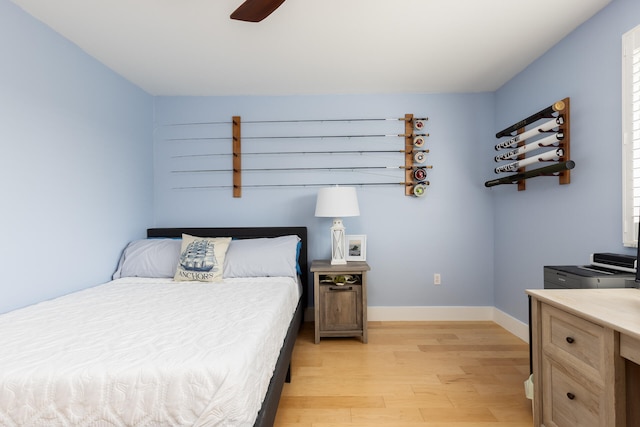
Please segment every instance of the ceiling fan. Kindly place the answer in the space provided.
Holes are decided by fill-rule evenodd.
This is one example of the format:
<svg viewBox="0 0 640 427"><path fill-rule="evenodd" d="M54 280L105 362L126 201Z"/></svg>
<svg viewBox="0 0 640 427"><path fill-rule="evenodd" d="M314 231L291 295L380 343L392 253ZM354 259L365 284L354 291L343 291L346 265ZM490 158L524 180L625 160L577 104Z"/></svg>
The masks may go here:
<svg viewBox="0 0 640 427"><path fill-rule="evenodd" d="M277 9L285 0L245 0L230 16L231 19L250 22L260 22Z"/></svg>

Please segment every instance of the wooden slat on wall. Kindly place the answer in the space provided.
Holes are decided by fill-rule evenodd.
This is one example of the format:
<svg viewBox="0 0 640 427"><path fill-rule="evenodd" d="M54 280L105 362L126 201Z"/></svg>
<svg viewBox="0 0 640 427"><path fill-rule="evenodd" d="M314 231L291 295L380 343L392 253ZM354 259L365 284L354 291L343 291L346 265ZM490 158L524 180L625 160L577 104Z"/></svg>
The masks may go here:
<svg viewBox="0 0 640 427"><path fill-rule="evenodd" d="M233 197L238 198L242 197L242 173L241 150L241 116L233 116L232 123L233 123L232 140L233 160L232 164L233 170Z"/></svg>

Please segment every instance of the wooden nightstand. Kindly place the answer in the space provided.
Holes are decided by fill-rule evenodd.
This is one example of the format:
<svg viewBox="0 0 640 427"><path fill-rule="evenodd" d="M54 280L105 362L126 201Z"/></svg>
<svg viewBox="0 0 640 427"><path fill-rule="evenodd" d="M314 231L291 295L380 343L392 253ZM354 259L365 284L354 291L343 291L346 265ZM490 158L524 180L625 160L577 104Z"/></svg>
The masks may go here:
<svg viewBox="0 0 640 427"><path fill-rule="evenodd" d="M361 337L363 343L367 343L367 306L366 273L371 268L365 261L352 261L342 265L331 265L330 260L314 260L311 265L310 271L314 274L314 296L315 344L319 343L321 337L349 337L354 336ZM351 276L345 285L337 285L333 280L338 276Z"/></svg>

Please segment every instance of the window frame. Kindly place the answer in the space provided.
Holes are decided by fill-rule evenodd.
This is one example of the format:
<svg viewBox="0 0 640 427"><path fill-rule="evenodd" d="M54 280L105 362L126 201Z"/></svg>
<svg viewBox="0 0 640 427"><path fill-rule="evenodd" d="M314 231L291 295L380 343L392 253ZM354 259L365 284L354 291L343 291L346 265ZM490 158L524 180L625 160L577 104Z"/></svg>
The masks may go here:
<svg viewBox="0 0 640 427"><path fill-rule="evenodd" d="M640 25L622 35L622 185L623 245L627 247L638 247L638 231L640 215Z"/></svg>

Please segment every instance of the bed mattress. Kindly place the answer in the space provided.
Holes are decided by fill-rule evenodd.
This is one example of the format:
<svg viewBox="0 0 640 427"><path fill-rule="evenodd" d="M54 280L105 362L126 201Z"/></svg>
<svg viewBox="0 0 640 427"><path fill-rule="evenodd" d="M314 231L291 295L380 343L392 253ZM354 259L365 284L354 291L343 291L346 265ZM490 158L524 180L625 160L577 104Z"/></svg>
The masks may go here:
<svg viewBox="0 0 640 427"><path fill-rule="evenodd" d="M124 278L0 316L0 426L252 426L265 394L300 293L299 284L293 278L263 278L226 279L223 283L177 282L167 279Z"/></svg>

